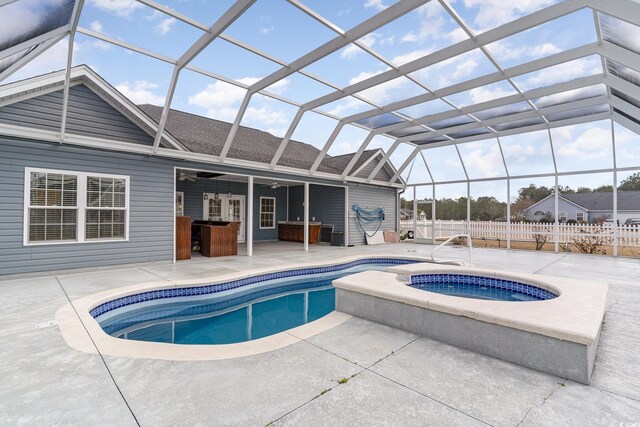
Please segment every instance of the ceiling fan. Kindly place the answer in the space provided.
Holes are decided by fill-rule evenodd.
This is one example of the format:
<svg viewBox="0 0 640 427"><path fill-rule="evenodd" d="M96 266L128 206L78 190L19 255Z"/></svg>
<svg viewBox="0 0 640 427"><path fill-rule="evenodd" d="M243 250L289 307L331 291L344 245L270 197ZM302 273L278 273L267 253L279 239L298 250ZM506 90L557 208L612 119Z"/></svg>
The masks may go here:
<svg viewBox="0 0 640 427"><path fill-rule="evenodd" d="M184 171L180 171L178 174L178 181L188 181L192 182L196 181L197 177L197 173L196 172L192 173L189 173Z"/></svg>
<svg viewBox="0 0 640 427"><path fill-rule="evenodd" d="M267 185L274 190L283 186L277 182L273 182Z"/></svg>

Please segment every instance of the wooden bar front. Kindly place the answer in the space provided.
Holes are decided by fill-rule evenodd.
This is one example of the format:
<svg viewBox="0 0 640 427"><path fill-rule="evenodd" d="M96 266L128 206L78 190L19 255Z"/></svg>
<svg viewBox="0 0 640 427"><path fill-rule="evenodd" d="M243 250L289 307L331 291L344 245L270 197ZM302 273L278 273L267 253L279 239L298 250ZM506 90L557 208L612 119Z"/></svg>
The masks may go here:
<svg viewBox="0 0 640 427"><path fill-rule="evenodd" d="M186 260L191 258L192 245L191 234L191 217L185 216L176 216L176 260Z"/></svg>
<svg viewBox="0 0 640 427"><path fill-rule="evenodd" d="M237 255L238 251L238 242L237 244L238 234L239 222L221 222L210 225L201 225L201 255L208 257L213 257Z"/></svg>
<svg viewBox="0 0 640 427"><path fill-rule="evenodd" d="M304 241L304 223L290 222L283 222L278 224L278 239L282 241L289 241L303 243ZM309 223L309 244L317 244L319 241L320 229L321 223Z"/></svg>

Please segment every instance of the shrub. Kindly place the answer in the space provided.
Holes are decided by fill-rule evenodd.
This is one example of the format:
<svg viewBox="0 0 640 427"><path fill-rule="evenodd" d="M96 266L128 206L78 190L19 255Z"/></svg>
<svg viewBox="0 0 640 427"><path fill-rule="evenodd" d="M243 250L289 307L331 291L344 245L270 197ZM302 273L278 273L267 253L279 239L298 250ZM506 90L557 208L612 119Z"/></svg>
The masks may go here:
<svg viewBox="0 0 640 427"><path fill-rule="evenodd" d="M566 221L566 224L576 224L578 223L577 220L571 219L570 219Z"/></svg>
<svg viewBox="0 0 640 427"><path fill-rule="evenodd" d="M537 233L533 234L533 237L535 241L536 249L537 250L541 250L545 246L544 245L548 240L550 236L550 235L546 233L550 233L552 231L548 228L542 229L542 233Z"/></svg>
<svg viewBox="0 0 640 427"><path fill-rule="evenodd" d="M591 233L590 235L588 230L582 229L579 231L580 235L571 238L573 244L579 252L587 254L606 254L606 249L602 248L605 244L609 243L611 239L607 230L601 226L600 226Z"/></svg>

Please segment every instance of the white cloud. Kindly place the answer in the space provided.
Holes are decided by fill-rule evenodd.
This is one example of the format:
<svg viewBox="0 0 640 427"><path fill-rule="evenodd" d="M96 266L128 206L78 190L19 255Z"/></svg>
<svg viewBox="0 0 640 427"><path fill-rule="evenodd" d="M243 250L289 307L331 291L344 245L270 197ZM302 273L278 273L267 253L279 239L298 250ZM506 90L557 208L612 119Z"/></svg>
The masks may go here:
<svg viewBox="0 0 640 427"><path fill-rule="evenodd" d="M188 98L188 103L206 110L206 116L224 121L233 121L236 117L240 104L246 93L246 89L220 81L207 85L205 89ZM254 95L251 105L246 109L242 124L261 128L270 127L267 131L279 136L284 135L289 119L287 113L272 108L268 98L260 95ZM269 87L269 91L275 93L286 90L289 81L285 79ZM243 84L250 85L261 79L254 77L246 77L238 80ZM256 100L259 106L252 105Z"/></svg>
<svg viewBox="0 0 640 427"><path fill-rule="evenodd" d="M263 35L265 35L273 31L274 29L274 27L272 26L268 27L264 27L260 28L259 33Z"/></svg>
<svg viewBox="0 0 640 427"><path fill-rule="evenodd" d="M596 125L587 124L583 125L564 127L551 130L554 144L554 149L559 156L571 159L585 159L602 160L606 155L606 153L611 153L612 148L611 139L611 131L609 126L600 127Z"/></svg>
<svg viewBox="0 0 640 427"><path fill-rule="evenodd" d="M173 30L172 26L176 23L176 19L171 17L172 18L167 18L158 23L154 28L156 32L162 35L165 35L169 33Z"/></svg>
<svg viewBox="0 0 640 427"><path fill-rule="evenodd" d="M547 68L534 73L527 78L521 88L528 90L534 88L548 86L560 82L569 81L581 77L601 73L602 69L600 60L595 58L582 58Z"/></svg>
<svg viewBox="0 0 640 427"><path fill-rule="evenodd" d="M341 51L340 54L341 57L347 59L351 59L360 54L365 52L361 48L356 45L352 43ZM373 33L365 36L359 39L361 43L368 47L372 47L376 42L376 38L380 35Z"/></svg>
<svg viewBox="0 0 640 427"><path fill-rule="evenodd" d="M112 13L116 15L125 17L129 16L136 10L142 7L142 4L134 0L89 0L89 4L97 8L107 12Z"/></svg>
<svg viewBox="0 0 640 427"><path fill-rule="evenodd" d="M469 58L464 61L458 64L455 70L452 75L453 79L458 80L470 76L477 67L479 65L478 62L471 58Z"/></svg>
<svg viewBox="0 0 640 427"><path fill-rule="evenodd" d="M103 26L101 22L97 20L93 20L90 25L90 29L94 31L99 33L103 33Z"/></svg>
<svg viewBox="0 0 640 427"><path fill-rule="evenodd" d="M544 44L536 46L528 50L530 57L534 58L546 56L561 52L562 50L558 47L551 43L544 43Z"/></svg>
<svg viewBox="0 0 640 427"><path fill-rule="evenodd" d="M505 175L501 154L497 143L490 141L481 141L463 144L463 158L464 164L471 176L475 178L485 178Z"/></svg>
<svg viewBox="0 0 640 427"><path fill-rule="evenodd" d="M372 8L378 11L381 11L387 8L389 6L384 4L382 0L366 0L363 6L364 6L365 9Z"/></svg>
<svg viewBox="0 0 640 427"><path fill-rule="evenodd" d="M207 110L207 116L213 118L225 121L230 121L234 120L237 114L238 106L246 94L246 89L223 82L218 81L207 85L205 89L193 95L188 97L188 104L197 106Z"/></svg>
<svg viewBox="0 0 640 427"><path fill-rule="evenodd" d="M507 41L501 40L493 43L488 46L489 51L500 61L509 61L509 60L525 58L534 59L554 54L562 51L561 48L552 43L545 43L537 45L515 45Z"/></svg>
<svg viewBox="0 0 640 427"><path fill-rule="evenodd" d="M506 90L502 88L497 88L493 89L489 87L478 87L480 88L475 88L469 91L470 96L473 104L480 103L500 98L514 94L516 92L513 90Z"/></svg>
<svg viewBox="0 0 640 427"><path fill-rule="evenodd" d="M117 90L134 103L137 104L142 104L163 105L166 98L153 92L158 89L158 85L153 83L142 80L138 80L132 85L127 81L121 83L115 86Z"/></svg>
<svg viewBox="0 0 640 427"><path fill-rule="evenodd" d="M402 37L402 41L407 42L423 42L430 39L439 39L442 35L442 29L446 22L443 12L443 9L437 1L430 1L430 2L420 7L417 11L421 19L420 27L418 31L412 31L407 33Z"/></svg>
<svg viewBox="0 0 640 427"><path fill-rule="evenodd" d="M432 53L432 49L424 49L420 50L416 50L400 55L394 57L391 60L392 63L398 66L412 61L418 59L431 53Z"/></svg>
<svg viewBox="0 0 640 427"><path fill-rule="evenodd" d="M500 0L464 0L464 6L469 9L473 9L477 11L474 22L480 32L488 28L493 28L511 21L525 15L541 9L554 3L558 0L512 0L508 1Z"/></svg>

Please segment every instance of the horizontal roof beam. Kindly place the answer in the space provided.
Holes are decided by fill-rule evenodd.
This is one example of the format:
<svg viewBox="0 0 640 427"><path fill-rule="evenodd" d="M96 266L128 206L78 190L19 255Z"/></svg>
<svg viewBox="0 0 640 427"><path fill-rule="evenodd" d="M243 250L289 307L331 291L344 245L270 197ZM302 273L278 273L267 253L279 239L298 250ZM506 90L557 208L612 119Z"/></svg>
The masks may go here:
<svg viewBox="0 0 640 427"><path fill-rule="evenodd" d="M397 70L393 69L384 72L346 87L343 91L331 93L306 103L304 108L315 108L372 87L452 58L461 54L469 52L475 49L480 45L485 45L560 17L580 9L584 7L584 0L575 0L562 2L513 21L502 26L488 31L477 36L476 40L469 39L440 50L402 65Z"/></svg>
<svg viewBox="0 0 640 427"><path fill-rule="evenodd" d="M525 63L505 70L504 73L498 72L476 78L440 89L431 94L425 94L386 105L382 107L383 111L388 112L412 106L476 88L501 81L507 78L511 78L526 74L598 53L600 48L598 42L593 43ZM370 110L344 118L345 122L359 121L380 114L380 110ZM391 130L400 128L400 124L394 126ZM411 124L416 124L418 120L413 120ZM383 132L387 131L386 127Z"/></svg>

